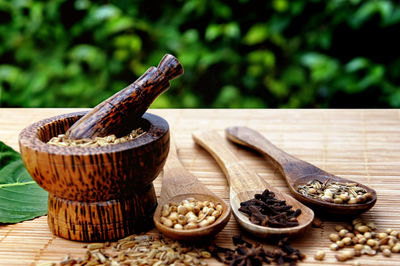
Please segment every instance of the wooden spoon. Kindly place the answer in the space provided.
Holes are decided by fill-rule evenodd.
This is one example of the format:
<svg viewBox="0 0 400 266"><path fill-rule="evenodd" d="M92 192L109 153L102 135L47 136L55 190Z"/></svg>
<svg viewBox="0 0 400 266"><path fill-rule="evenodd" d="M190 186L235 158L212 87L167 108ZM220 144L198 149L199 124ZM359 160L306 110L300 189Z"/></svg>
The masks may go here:
<svg viewBox="0 0 400 266"><path fill-rule="evenodd" d="M278 148L265 138L259 133L247 127L231 127L226 129L226 135L228 139L234 142L251 148L268 157L272 162L280 171L285 178L293 195L299 200L311 207L326 213L345 215L356 215L366 211L373 207L376 202L377 198L375 190L357 182L336 176L325 171L309 163L299 159L285 152ZM323 183L328 182L354 183L363 188L374 196L370 200L364 203L350 204L337 204L305 196L297 191L297 186L305 184L312 180L318 180Z"/></svg>
<svg viewBox="0 0 400 266"><path fill-rule="evenodd" d="M254 172L248 169L236 156L228 145L228 142L215 131L196 133L192 135L195 142L200 145L212 155L222 169L230 185L230 202L235 218L241 227L258 237L262 237L286 235L290 236L304 232L306 228L310 225L314 217L313 211L290 196L277 190L260 177ZM298 218L299 226L284 228L275 228L262 226L251 223L248 217L239 211L240 203L253 198L256 193L261 193L266 189L273 191L278 199L285 200L288 205L292 205L294 209L301 209L302 213Z"/></svg>
<svg viewBox="0 0 400 266"><path fill-rule="evenodd" d="M171 137L171 140L169 154L163 170L162 187L158 206L155 211L153 218L154 223L157 229L169 238L179 240L196 240L201 238L210 237L221 231L229 221L231 213L231 207L223 199L217 196L202 184L198 179L185 169L179 160L175 146ZM179 230L167 227L160 222L162 207L166 204L173 202L179 204L181 201L191 197L203 201L208 201L216 203L220 203L223 207L222 213L213 224L205 227L187 230Z"/></svg>

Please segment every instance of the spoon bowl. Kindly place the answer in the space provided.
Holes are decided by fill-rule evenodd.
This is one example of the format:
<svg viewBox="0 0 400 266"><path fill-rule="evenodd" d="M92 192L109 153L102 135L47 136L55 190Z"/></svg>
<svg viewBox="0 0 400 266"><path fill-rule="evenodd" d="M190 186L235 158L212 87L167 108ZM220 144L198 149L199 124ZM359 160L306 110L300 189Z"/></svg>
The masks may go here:
<svg viewBox="0 0 400 266"><path fill-rule="evenodd" d="M246 127L231 127L226 129L226 137L233 142L250 148L257 151L271 160L274 166L278 168L286 180L289 187L295 198L314 209L328 214L353 215L358 215L372 208L376 202L377 198L376 192L371 188L358 182L336 176L325 171L309 163L299 159L285 152L277 147L256 131ZM363 203L349 204L342 204L332 203L306 196L298 192L297 188L302 185L314 180L318 180L322 183L336 182L345 183L354 183L363 188L372 195L371 199Z"/></svg>
<svg viewBox="0 0 400 266"><path fill-rule="evenodd" d="M214 158L222 169L229 183L230 189L230 203L235 217L238 223L241 227L255 236L264 238L273 236L277 237L282 235L291 236L303 233L314 219L314 215L313 211L289 195L281 192L273 187L255 173L247 168L236 156L228 145L227 141L223 138L214 130L209 132L197 132L193 134L194 141L210 153ZM276 228L257 225L251 222L248 217L239 211L240 203L252 199L256 193L262 193L265 189L274 192L277 199L285 200L287 204L293 206L293 209L301 209L301 215L297 217L299 225L292 227L280 228Z"/></svg>
<svg viewBox="0 0 400 266"><path fill-rule="evenodd" d="M254 235L258 237L265 238L272 236L276 237L283 236L295 235L303 233L307 228L305 225L309 224L311 215L313 218L313 212L309 209L302 209L304 205L300 203L292 197L284 193L281 193L275 190L274 191L277 198L285 200L287 204L293 206L293 209L301 209L303 214L298 217L299 225L294 227L280 228L267 227L254 224L250 222L248 217L237 209L241 208L240 207L240 203L254 197L255 194L261 194L263 191L259 189L257 190L251 190L234 195L231 194L230 200L233 214L239 225L247 231ZM249 194L254 195L249 198Z"/></svg>
<svg viewBox="0 0 400 266"><path fill-rule="evenodd" d="M169 154L163 171L163 175L161 193L159 203L153 215L153 220L156 228L167 237L177 240L198 240L211 237L220 232L226 225L230 219L231 211L230 205L228 204L221 198L216 195L203 185L198 179L185 169L179 160L175 146L171 137L171 141ZM200 201L208 201L222 204L222 214L217 218L215 222L207 226L194 229L185 229L181 230L172 228L166 226L160 221L161 217L162 208L165 204L174 203L178 204L183 200L189 198L193 198Z"/></svg>

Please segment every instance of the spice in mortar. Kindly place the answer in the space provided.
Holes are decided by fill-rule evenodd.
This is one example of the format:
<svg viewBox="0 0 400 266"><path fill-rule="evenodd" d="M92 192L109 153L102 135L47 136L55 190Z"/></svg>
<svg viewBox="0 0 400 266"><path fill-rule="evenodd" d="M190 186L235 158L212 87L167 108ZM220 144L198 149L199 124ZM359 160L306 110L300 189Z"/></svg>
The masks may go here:
<svg viewBox="0 0 400 266"><path fill-rule="evenodd" d="M61 134L56 137L51 138L47 143L50 144L62 147L98 147L112 144L116 144L123 143L133 140L142 135L147 133L140 128L134 129L131 133L123 137L118 138L114 135L110 135L105 137L96 137L93 139L71 139L67 138L64 134Z"/></svg>
<svg viewBox="0 0 400 266"><path fill-rule="evenodd" d="M180 230L187 230L205 227L214 223L222 213L223 207L221 204L208 201L199 201L193 198L190 198L183 200L178 204L172 202L163 206L160 220L162 224L168 227Z"/></svg>
<svg viewBox="0 0 400 266"><path fill-rule="evenodd" d="M373 195L360 186L356 183L329 182L322 182L318 180L310 180L306 185L302 185L297 188L298 192L305 196L324 201L337 204L359 204L367 202L373 198Z"/></svg>
<svg viewBox="0 0 400 266"><path fill-rule="evenodd" d="M251 265L260 266L264 263L269 264L273 261L279 265L285 265L285 263L289 263L289 265L296 265L298 261L302 261L305 257L299 250L292 247L287 238L279 239L278 247L271 251L267 250L259 243L250 243L246 241L239 236L235 236L232 238L235 249L231 249L220 247L216 245L210 246L209 250L211 253L218 261L228 265Z"/></svg>
<svg viewBox="0 0 400 266"><path fill-rule="evenodd" d="M204 249L197 248L193 246L185 245L179 242L164 238L160 235L149 235L135 235L129 236L114 243L92 243L87 245L87 250L84 258L75 259L68 256L61 261L59 265L109 265L113 266L124 265L172 265L208 265L203 259L211 257L211 253Z"/></svg>
<svg viewBox="0 0 400 266"><path fill-rule="evenodd" d="M261 194L255 194L254 198L244 202L241 202L240 205L241 206L238 210L248 215L250 222L255 223L253 224L269 227L283 228L286 227L293 227L299 225L297 218L301 213L301 209L293 210L291 205L286 205L286 201L276 199L274 193L267 189Z"/></svg>

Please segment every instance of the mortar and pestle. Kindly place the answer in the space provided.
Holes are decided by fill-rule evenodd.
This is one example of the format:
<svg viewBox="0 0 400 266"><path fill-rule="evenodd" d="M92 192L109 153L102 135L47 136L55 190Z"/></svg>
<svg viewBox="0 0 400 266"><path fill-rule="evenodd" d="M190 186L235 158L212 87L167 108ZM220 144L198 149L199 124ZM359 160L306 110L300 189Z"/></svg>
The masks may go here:
<svg viewBox="0 0 400 266"><path fill-rule="evenodd" d="M157 67L151 67L142 76L129 86L107 99L88 112L71 113L42 120L23 129L19 136L19 143L22 159L29 173L40 186L49 192L48 209L48 224L54 234L67 239L87 242L112 240L149 229L153 226L152 219L157 203L157 199L152 181L156 178L164 166L169 150L169 125L163 118L145 112L156 97L169 88L169 81L183 74L183 68L177 59L171 55L166 55ZM132 141L98 147L60 147L46 143L53 137L64 133L71 139L102 137L115 134L118 138L139 127L147 132Z"/></svg>

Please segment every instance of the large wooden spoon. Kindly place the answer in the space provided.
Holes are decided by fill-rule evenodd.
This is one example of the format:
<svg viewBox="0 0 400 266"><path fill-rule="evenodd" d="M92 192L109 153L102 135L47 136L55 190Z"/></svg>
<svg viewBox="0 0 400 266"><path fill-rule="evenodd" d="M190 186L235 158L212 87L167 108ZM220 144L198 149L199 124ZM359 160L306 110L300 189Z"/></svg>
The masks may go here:
<svg viewBox="0 0 400 266"><path fill-rule="evenodd" d="M191 136L193 136L194 141L210 153L214 158L222 169L230 185L230 203L235 217L240 226L244 229L258 237L262 237L286 235L290 236L304 232L313 220L314 216L313 211L290 196L277 190L260 177L254 172L248 169L236 156L228 145L229 143L215 131L195 133ZM248 217L239 211L240 203L253 198L256 193L261 193L266 189L275 193L276 198L286 201L287 205L292 205L294 209L301 209L301 215L298 217L299 225L294 227L282 228L275 228L262 226L251 223Z"/></svg>
<svg viewBox="0 0 400 266"><path fill-rule="evenodd" d="M162 184L161 192L158 206L155 211L153 218L154 223L157 229L169 238L179 240L196 240L201 238L210 237L221 231L229 221L231 213L231 207L223 199L217 196L207 188L194 176L184 168L180 161L172 137L171 139L170 148L167 160L163 169ZM160 222L162 207L163 206L172 202L178 204L183 200L188 198L194 198L197 200L214 202L215 203L220 203L223 207L222 213L213 224L205 227L187 230L179 230L168 227L164 225Z"/></svg>
<svg viewBox="0 0 400 266"><path fill-rule="evenodd" d="M226 135L228 139L234 142L251 148L266 156L280 171L285 178L291 191L296 198L314 209L332 214L349 215L356 215L366 211L373 207L377 199L376 192L369 187L354 181L339 177L329 173L309 163L299 159L285 152L274 145L259 133L247 127L231 127L226 129ZM368 192L372 194L372 198L368 201L364 203L348 204L336 204L306 196L297 191L298 186L303 185L312 180L318 180L323 183L328 182L354 183L363 188Z"/></svg>

